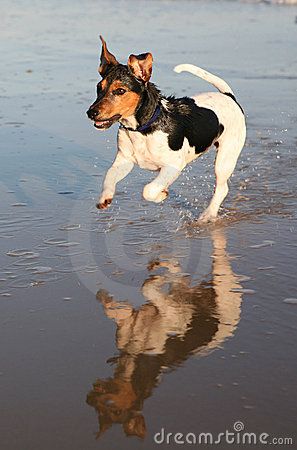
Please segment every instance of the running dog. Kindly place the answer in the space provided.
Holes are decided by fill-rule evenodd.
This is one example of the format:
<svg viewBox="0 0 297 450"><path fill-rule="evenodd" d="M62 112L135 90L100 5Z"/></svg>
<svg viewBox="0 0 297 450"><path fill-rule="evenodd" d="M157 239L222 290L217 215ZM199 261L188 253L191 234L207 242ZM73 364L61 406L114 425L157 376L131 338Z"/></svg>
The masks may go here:
<svg viewBox="0 0 297 450"><path fill-rule="evenodd" d="M135 163L144 169L159 171L156 178L144 187L143 196L146 200L158 203L166 199L169 186L175 181L186 166L214 145L217 151L215 163L216 184L214 194L209 205L198 219L205 222L213 220L217 217L219 209L228 192L228 180L233 172L240 153L245 143L246 131L244 112L238 103L230 86L222 79L202 69L190 64L180 64L173 69L178 73L187 71L207 81L220 91L203 93L192 98L187 97L179 98L163 96L151 81L153 58L151 53L129 56L127 65L120 64L115 57L108 49L105 40L100 36L102 47L99 70L102 79L97 85L97 98L86 113L97 129L104 130L116 122L120 123L118 134L118 150L114 162L106 174L101 195L97 207L102 210L109 206L115 194L116 184L129 174Z"/></svg>

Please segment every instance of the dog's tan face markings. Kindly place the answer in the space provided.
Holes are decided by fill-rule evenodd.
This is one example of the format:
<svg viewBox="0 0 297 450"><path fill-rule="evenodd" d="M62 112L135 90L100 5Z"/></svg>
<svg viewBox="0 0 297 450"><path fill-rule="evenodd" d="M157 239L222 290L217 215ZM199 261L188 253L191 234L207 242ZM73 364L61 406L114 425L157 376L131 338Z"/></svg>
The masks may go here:
<svg viewBox="0 0 297 450"><path fill-rule="evenodd" d="M99 109L100 111L100 118L105 119L112 117L119 114L122 118L126 118L134 114L140 100L140 95L132 91L119 80L116 80L111 83L106 92L102 100L101 100ZM107 81L102 79L101 85L102 89L106 88Z"/></svg>
<svg viewBox="0 0 297 450"><path fill-rule="evenodd" d="M102 79L97 85L97 97L95 101L89 108L87 112L88 117L94 121L94 126L98 129L107 129L114 123L123 119L127 119L136 114L137 108L142 101L143 93L152 73L152 65L153 59L151 53L145 53L138 55L130 55L127 65L120 64L112 53L108 49L105 40L100 36L102 43L102 49L100 59L100 64L98 70Z"/></svg>
<svg viewBox="0 0 297 450"><path fill-rule="evenodd" d="M93 389L88 395L87 399L87 403L94 407L98 411L99 425L99 432L96 437L100 436L115 423L121 423L126 434L127 435L134 435L144 439L146 432L144 417L139 413L137 405L139 400L130 381L121 380L115 377L115 378L107 380L99 380L94 384Z"/></svg>
<svg viewBox="0 0 297 450"><path fill-rule="evenodd" d="M103 79L100 83L102 91L103 89L104 91L107 87L107 83L108 84L106 79Z"/></svg>
<svg viewBox="0 0 297 450"><path fill-rule="evenodd" d="M100 406L106 406L108 400L112 400L112 402L109 406L110 411L117 409L122 410L126 410L132 407L137 398L132 386L131 382L118 380L117 378L112 381L112 392L108 392L102 395L98 398L98 402Z"/></svg>
<svg viewBox="0 0 297 450"><path fill-rule="evenodd" d="M101 120L110 118L116 115L119 115L124 118L131 116L135 111L141 97L137 93L133 92L119 80L113 81L108 87L108 81L104 77L111 66L117 66L119 63L115 57L107 48L105 40L100 36L102 43L102 50L100 60L99 72L103 78L100 84L102 91L106 91L105 94L100 103L99 111Z"/></svg>

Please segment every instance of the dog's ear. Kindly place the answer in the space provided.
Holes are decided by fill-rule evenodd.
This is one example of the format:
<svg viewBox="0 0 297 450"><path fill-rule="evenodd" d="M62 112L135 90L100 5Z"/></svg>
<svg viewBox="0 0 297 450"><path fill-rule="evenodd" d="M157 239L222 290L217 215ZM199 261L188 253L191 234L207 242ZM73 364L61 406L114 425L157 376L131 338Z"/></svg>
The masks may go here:
<svg viewBox="0 0 297 450"><path fill-rule="evenodd" d="M145 54L135 55L133 54L129 56L128 62L128 66L133 75L139 80L142 80L146 84L149 80L151 76L152 72L152 68L153 58L151 53L143 53Z"/></svg>
<svg viewBox="0 0 297 450"><path fill-rule="evenodd" d="M102 36L100 34L100 39L102 43L102 50L100 60L100 65L98 70L101 76L103 77L110 66L118 65L120 63L116 60L115 56L108 51L106 43Z"/></svg>

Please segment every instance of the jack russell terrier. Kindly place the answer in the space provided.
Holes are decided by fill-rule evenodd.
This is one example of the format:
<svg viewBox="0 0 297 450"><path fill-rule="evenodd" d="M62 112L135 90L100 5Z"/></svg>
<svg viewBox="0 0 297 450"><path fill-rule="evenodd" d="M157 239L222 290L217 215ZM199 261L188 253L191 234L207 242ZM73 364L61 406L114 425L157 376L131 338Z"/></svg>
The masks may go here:
<svg viewBox="0 0 297 450"><path fill-rule="evenodd" d="M238 103L230 86L222 79L202 69L190 64L182 64L175 67L175 72L187 71L209 82L220 91L203 93L191 98L187 97L179 98L163 96L151 81L153 57L151 53L129 56L127 65L120 64L108 50L105 40L100 36L102 47L99 70L102 79L97 85L97 98L86 113L97 129L105 130L117 121L121 124L118 133L118 150L114 162L107 172L103 184L103 189L97 207L102 210L109 206L114 196L117 183L129 174L135 163L144 169L159 171L157 177L143 188L143 196L146 200L160 203L168 196L168 188L178 177L184 168L213 145L216 147L217 153L215 163L216 184L214 194L208 207L198 218L202 221L210 221L216 219L220 206L228 192L228 180L234 170L237 160L245 142L246 130L244 112Z"/></svg>

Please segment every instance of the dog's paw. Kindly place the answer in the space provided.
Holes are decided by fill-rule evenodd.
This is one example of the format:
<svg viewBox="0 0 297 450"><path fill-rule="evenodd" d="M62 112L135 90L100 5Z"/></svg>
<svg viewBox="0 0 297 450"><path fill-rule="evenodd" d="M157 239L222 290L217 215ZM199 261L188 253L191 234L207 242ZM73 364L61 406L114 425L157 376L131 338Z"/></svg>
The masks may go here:
<svg viewBox="0 0 297 450"><path fill-rule="evenodd" d="M103 201L99 201L96 205L97 209L107 209L110 205L112 201L112 198L108 198Z"/></svg>
<svg viewBox="0 0 297 450"><path fill-rule="evenodd" d="M154 201L157 203L159 203L163 201L168 197L169 193L167 189L163 189L165 190L162 190L158 196Z"/></svg>
<svg viewBox="0 0 297 450"><path fill-rule="evenodd" d="M208 211L204 211L199 217L198 220L199 223L207 223L214 222L217 218L217 216L209 213Z"/></svg>

